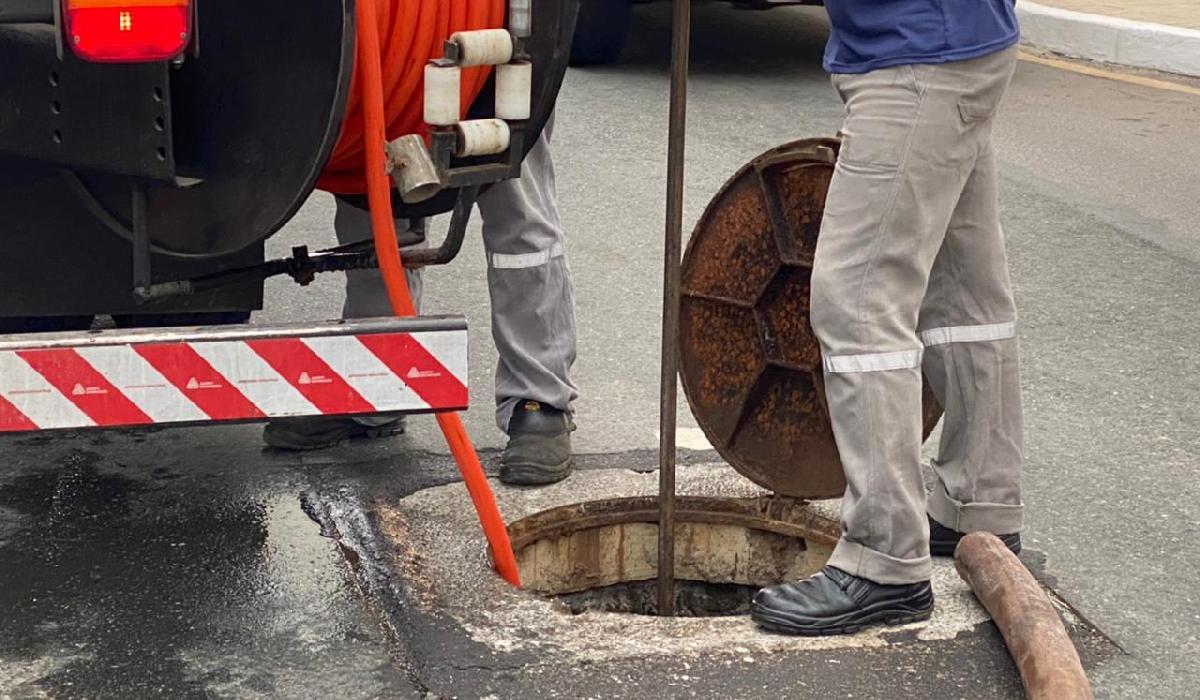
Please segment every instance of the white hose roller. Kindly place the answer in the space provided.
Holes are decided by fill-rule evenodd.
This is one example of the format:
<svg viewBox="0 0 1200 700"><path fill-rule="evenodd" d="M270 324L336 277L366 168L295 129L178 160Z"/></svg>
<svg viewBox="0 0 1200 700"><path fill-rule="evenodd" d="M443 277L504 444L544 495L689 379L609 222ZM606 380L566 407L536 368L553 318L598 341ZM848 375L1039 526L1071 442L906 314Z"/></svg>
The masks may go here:
<svg viewBox="0 0 1200 700"><path fill-rule="evenodd" d="M459 55L458 65L463 67L505 64L512 60L514 48L511 34L505 28L457 32L450 36L450 42L458 45Z"/></svg>
<svg viewBox="0 0 1200 700"><path fill-rule="evenodd" d="M530 119L531 113L532 66L530 62L515 62L496 67L496 93L495 116L500 119L519 121Z"/></svg>
<svg viewBox="0 0 1200 700"><path fill-rule="evenodd" d="M458 134L458 146L457 153L459 157L492 155L502 153L508 149L511 135L508 124L500 119L461 120L456 126Z"/></svg>
<svg viewBox="0 0 1200 700"><path fill-rule="evenodd" d="M456 66L441 66L430 64L425 67L425 78L424 119L427 124L438 126L450 126L455 124L461 119L461 69Z"/></svg>

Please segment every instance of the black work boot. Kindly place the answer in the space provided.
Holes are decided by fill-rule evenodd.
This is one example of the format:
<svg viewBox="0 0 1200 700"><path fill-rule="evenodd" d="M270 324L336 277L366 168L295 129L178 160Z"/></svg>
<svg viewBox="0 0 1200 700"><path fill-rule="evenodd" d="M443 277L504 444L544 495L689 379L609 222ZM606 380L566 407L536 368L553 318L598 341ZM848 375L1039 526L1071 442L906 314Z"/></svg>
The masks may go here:
<svg viewBox="0 0 1200 700"><path fill-rule="evenodd" d="M930 552L932 556L953 557L958 543L967 534L945 527L929 516L930 538ZM1004 535L997 535L1007 548L1015 554L1019 554L1022 548L1021 538L1019 533Z"/></svg>
<svg viewBox="0 0 1200 700"><path fill-rule="evenodd" d="M263 438L268 445L277 449L293 451L309 451L334 447L353 439L381 438L403 433L405 429L405 416L397 416L386 422L365 423L350 417L314 417L277 419L268 423L264 430Z"/></svg>
<svg viewBox="0 0 1200 700"><path fill-rule="evenodd" d="M536 401L528 400L520 402L514 410L508 429L509 440L501 458L500 479L504 484L526 486L548 485L566 479L572 468L571 433L576 427L568 414Z"/></svg>
<svg viewBox="0 0 1200 700"><path fill-rule="evenodd" d="M773 586L761 590L753 597L751 616L756 623L767 630L788 634L817 636L853 633L873 624L905 624L929 619L934 606L934 597L929 581L903 585L885 585L854 576L831 566L827 566L820 572L807 580Z"/></svg>

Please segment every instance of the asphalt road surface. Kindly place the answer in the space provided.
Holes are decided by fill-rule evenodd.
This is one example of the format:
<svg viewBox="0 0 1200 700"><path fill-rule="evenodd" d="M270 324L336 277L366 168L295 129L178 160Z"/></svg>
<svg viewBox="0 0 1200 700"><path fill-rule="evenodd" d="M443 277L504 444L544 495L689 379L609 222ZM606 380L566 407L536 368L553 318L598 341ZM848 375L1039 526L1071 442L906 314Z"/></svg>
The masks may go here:
<svg viewBox="0 0 1200 700"><path fill-rule="evenodd" d="M1127 72L1108 80L1023 60L998 127L1003 212L1021 310L1027 428L1028 547L1041 553L1058 591L1125 651L1092 669L1098 697L1193 698L1200 681L1200 501L1200 417L1200 313L1200 89L1184 82L1180 91L1149 87ZM263 452L255 426L5 439L0 450L0 697L369 697L419 694L430 685L379 608L365 601L337 549L305 513L306 502L408 491L454 480L432 419L418 418L410 436L386 445L362 445L302 457ZM657 426L660 287L666 131L668 7L642 5L627 55L614 67L572 71L560 102L554 146L578 305L580 357L577 447L592 461L652 468ZM686 217L691 223L725 179L750 158L789 139L835 133L842 111L818 63L826 30L820 11L790 9L751 13L706 3L696 7ZM473 330L471 435L485 451L503 445L490 411L492 364L483 258L476 231L457 263L428 273L429 311L468 314ZM917 698L929 685L884 683L896 669L870 655L815 660L823 696L889 697L898 686ZM331 276L306 290L272 282L261 323L336 318L341 280ZM957 668L914 665L962 682L964 696L981 697L970 678L990 678L997 698L1017 691L994 636L963 641L973 661ZM332 201L318 194L270 247L331 244ZM763 698L787 671L767 662L755 669ZM681 441L697 448L695 426L683 407ZM721 679L678 692L713 697Z"/></svg>

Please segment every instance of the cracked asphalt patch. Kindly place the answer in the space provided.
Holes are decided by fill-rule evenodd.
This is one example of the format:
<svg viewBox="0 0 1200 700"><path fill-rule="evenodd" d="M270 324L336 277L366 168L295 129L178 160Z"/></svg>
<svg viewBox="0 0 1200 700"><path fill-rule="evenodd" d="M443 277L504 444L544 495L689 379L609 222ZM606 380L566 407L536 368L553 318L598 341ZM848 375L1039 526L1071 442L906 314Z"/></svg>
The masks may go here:
<svg viewBox="0 0 1200 700"><path fill-rule="evenodd" d="M1019 679L993 625L948 561L939 562L934 578L939 606L931 622L832 638L793 638L763 633L744 617L669 619L609 613L570 614L561 604L510 588L494 575L465 489L458 483L421 490L406 496L373 500L366 519L359 508L345 504L328 510L358 576L401 643L423 689L439 697L658 697L759 697L763 692L808 691L831 697L878 696L883 688L906 688L919 697L1022 697ZM584 470L564 483L538 491L496 487L498 503L511 520L574 501L653 494L657 477L622 468ZM726 466L700 463L680 469L680 492L690 495L752 497L763 493ZM1062 603L1060 609L1088 667L1097 666L1119 649ZM836 515L836 503L815 504L828 515ZM1030 552L1028 562L1037 571L1040 558ZM872 670L868 679L856 675L865 665ZM610 455L611 461L627 461L629 455Z"/></svg>
<svg viewBox="0 0 1200 700"><path fill-rule="evenodd" d="M58 435L50 442L39 439L0 439L5 461L0 477L0 502L6 504L0 527L0 698L240 698L375 697L412 687L391 653L377 616L369 614L337 550L300 508L299 492L325 479L351 484L342 478L352 470L304 470L263 459L260 450L245 451L247 428L223 428L218 442L205 430L180 430L149 434Z"/></svg>

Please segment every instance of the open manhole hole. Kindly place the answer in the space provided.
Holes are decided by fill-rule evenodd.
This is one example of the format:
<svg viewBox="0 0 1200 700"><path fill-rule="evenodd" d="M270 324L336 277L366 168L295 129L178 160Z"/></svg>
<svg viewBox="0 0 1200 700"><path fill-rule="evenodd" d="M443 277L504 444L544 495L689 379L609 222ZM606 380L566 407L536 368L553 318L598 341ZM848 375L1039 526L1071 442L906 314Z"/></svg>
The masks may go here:
<svg viewBox="0 0 1200 700"><path fill-rule="evenodd" d="M816 513L806 501L780 496L738 499L682 496L677 499L676 564L676 614L683 616L712 616L745 614L754 591L764 586L808 576L824 567L840 534L836 520ZM657 615L656 587L657 568L658 506L653 496L585 502L546 510L510 524L510 532L524 588L559 600L571 613L610 612Z"/></svg>

